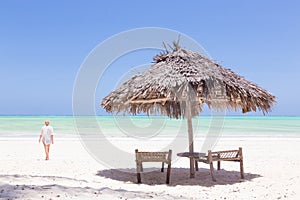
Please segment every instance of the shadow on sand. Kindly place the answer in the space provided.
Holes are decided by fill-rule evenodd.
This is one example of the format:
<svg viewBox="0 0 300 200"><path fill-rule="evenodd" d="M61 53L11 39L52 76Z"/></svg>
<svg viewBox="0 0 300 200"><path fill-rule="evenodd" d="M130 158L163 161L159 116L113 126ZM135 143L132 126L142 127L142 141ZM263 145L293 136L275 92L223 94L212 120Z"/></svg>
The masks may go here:
<svg viewBox="0 0 300 200"><path fill-rule="evenodd" d="M247 181L251 181L251 180L262 176L258 174L245 173L245 178L243 179L240 178L240 171L227 171L223 169L219 170L215 170L215 176L217 180L216 182L212 181L210 174L210 169L200 168L196 173L195 178L189 178L190 169L186 168L172 168L169 186L186 185L197 185L201 186L210 187L216 185L231 185L242 182ZM97 175L119 181L137 183L136 169L110 169L106 170L98 171ZM141 175L142 179L142 184L152 185L156 185L165 184L166 178L166 172L160 172L160 168L149 168Z"/></svg>

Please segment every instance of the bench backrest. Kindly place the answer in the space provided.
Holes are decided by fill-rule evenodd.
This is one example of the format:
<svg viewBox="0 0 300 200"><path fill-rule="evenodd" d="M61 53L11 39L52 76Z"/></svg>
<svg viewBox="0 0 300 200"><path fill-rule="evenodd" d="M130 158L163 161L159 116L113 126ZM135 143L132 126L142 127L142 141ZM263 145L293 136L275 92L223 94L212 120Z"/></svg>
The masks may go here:
<svg viewBox="0 0 300 200"><path fill-rule="evenodd" d="M213 151L208 151L208 159L211 159L211 161L232 161L236 160L237 161L242 159L242 149L241 147L237 150L231 150L221 151L211 152Z"/></svg>
<svg viewBox="0 0 300 200"><path fill-rule="evenodd" d="M169 150L169 152L140 152L136 149L135 151L136 155L136 161L140 163L141 162L164 162L168 164L172 163L171 162L172 150Z"/></svg>

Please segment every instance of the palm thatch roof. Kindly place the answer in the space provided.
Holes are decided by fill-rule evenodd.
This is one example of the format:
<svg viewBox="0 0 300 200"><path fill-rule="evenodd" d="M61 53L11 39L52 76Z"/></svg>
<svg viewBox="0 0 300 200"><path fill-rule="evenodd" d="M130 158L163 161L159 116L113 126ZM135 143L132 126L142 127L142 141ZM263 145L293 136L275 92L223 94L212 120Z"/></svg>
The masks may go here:
<svg viewBox="0 0 300 200"><path fill-rule="evenodd" d="M130 113L134 115L141 113L153 114L160 113L174 118L185 117L185 113L186 103L189 101L192 107L191 112L192 116L197 116L202 110L204 103L213 109L230 109L237 110L241 109L243 113L253 111L260 110L264 112L270 111L271 106L275 104L275 97L256 84L249 81L229 69L224 68L219 64L204 56L186 49L181 48L175 44L171 52L167 50L159 54L154 57L154 63L150 69L133 77L103 99L101 105L107 112L119 112Z"/></svg>

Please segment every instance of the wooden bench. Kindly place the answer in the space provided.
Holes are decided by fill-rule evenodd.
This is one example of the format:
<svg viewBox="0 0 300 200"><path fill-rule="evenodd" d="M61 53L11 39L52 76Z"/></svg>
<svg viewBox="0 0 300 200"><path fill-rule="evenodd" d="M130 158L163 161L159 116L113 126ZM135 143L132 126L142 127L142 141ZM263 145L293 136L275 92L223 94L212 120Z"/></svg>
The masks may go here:
<svg viewBox="0 0 300 200"><path fill-rule="evenodd" d="M198 170L198 162L202 162L206 163L210 165L210 170L213 181L216 181L214 174L213 162L216 161L217 161L217 169L220 170L221 165L221 161L231 161L240 162L240 173L242 180L244 177L243 160L242 149L241 147L237 150L217 151L213 152L210 150L208 151L208 155L206 156L201 155L203 156L194 157L195 161L195 167L197 172Z"/></svg>
<svg viewBox="0 0 300 200"><path fill-rule="evenodd" d="M162 162L162 165L161 172L164 172L164 163L168 164L167 172L166 183L169 184L170 182L171 164L172 149L167 152L139 152L137 148L135 151L136 157L137 175L137 179L138 183L141 183L141 172L143 172L143 168L142 163L145 162Z"/></svg>

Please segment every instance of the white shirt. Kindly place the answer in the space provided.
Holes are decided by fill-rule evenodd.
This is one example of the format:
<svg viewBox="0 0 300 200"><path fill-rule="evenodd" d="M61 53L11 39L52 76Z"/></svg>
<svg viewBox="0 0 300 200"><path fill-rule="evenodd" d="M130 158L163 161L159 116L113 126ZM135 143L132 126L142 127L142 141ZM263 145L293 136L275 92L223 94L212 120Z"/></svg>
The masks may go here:
<svg viewBox="0 0 300 200"><path fill-rule="evenodd" d="M42 128L41 133L43 140L46 144L50 144L51 142L51 135L53 135L53 127L49 125L48 126L44 125Z"/></svg>

